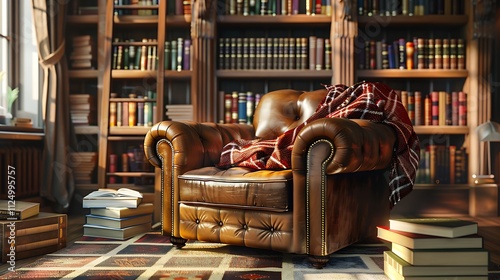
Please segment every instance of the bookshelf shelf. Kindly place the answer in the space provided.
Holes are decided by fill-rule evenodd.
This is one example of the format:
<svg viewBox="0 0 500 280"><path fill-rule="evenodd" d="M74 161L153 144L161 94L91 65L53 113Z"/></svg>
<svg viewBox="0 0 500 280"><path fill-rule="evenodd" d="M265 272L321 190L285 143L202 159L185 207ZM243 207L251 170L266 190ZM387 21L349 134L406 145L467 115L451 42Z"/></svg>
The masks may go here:
<svg viewBox="0 0 500 280"><path fill-rule="evenodd" d="M452 78L467 78L468 74L468 70L455 70L433 69L414 69L410 70L406 69L379 69L375 70L357 70L357 76L361 78L427 78L441 79Z"/></svg>
<svg viewBox="0 0 500 280"><path fill-rule="evenodd" d="M401 25L416 26L430 26L434 25L447 26L457 26L466 25L468 21L468 15L432 15L412 16L399 15L395 16L358 16L358 23L361 25L372 24L377 23L385 27L396 25L401 26Z"/></svg>
<svg viewBox="0 0 500 280"><path fill-rule="evenodd" d="M220 78L238 78L249 79L260 78L258 79L266 78L264 79L273 78L287 78L285 79L294 78L305 79L316 78L329 78L333 75L333 70L217 70L216 75Z"/></svg>
<svg viewBox="0 0 500 280"><path fill-rule="evenodd" d="M68 73L69 78L97 78L99 75L99 71L95 69L86 69L82 70L69 70Z"/></svg>
<svg viewBox="0 0 500 280"><path fill-rule="evenodd" d="M111 75L112 78L117 79L138 79L145 78L156 79L157 75L157 70L112 70Z"/></svg>
<svg viewBox="0 0 500 280"><path fill-rule="evenodd" d="M165 70L164 76L166 77L164 78L177 79L190 79L192 76L192 71L190 70L183 70L179 71L171 70Z"/></svg>
<svg viewBox="0 0 500 280"><path fill-rule="evenodd" d="M99 20L99 16L97 15L71 15L67 16L67 22L73 24L98 24Z"/></svg>
<svg viewBox="0 0 500 280"><path fill-rule="evenodd" d="M140 103L149 102L153 102L157 100L146 98L110 98L110 102L133 102Z"/></svg>
<svg viewBox="0 0 500 280"><path fill-rule="evenodd" d="M114 24L121 25L154 25L158 24L158 16L156 15L145 16L145 15L140 16L136 15L115 15L114 18Z"/></svg>
<svg viewBox="0 0 500 280"><path fill-rule="evenodd" d="M159 6L160 5L116 5L114 6L115 10L158 10Z"/></svg>
<svg viewBox="0 0 500 280"><path fill-rule="evenodd" d="M107 175L110 176L129 177L152 177L155 175L154 172L107 172Z"/></svg>
<svg viewBox="0 0 500 280"><path fill-rule="evenodd" d="M191 23L191 15L167 15L166 18L166 26L171 27L190 27Z"/></svg>
<svg viewBox="0 0 500 280"><path fill-rule="evenodd" d="M437 135L441 134L450 135L456 134L457 135L463 135L469 133L470 128L466 126L427 126L423 125L425 126L414 126L414 129L417 134L426 135L427 134Z"/></svg>
<svg viewBox="0 0 500 280"><path fill-rule="evenodd" d="M219 15L217 18L217 22L222 25L227 25L240 24L244 25L248 24L255 25L266 25L270 24L275 25L289 25L293 24L300 25L311 25L320 24L322 25L331 23L331 16L323 15L311 15L299 14L297 15L278 15L274 16L268 15L263 16L261 15L252 15L248 16L234 15Z"/></svg>
<svg viewBox="0 0 500 280"><path fill-rule="evenodd" d="M151 128L149 127L141 127L137 126L129 127L125 127L121 126L123 127L110 127L109 130L109 134L112 135L146 135L147 131Z"/></svg>
<svg viewBox="0 0 500 280"><path fill-rule="evenodd" d="M99 132L99 127L96 125L79 125L74 127L75 129L75 133L78 134L98 134Z"/></svg>

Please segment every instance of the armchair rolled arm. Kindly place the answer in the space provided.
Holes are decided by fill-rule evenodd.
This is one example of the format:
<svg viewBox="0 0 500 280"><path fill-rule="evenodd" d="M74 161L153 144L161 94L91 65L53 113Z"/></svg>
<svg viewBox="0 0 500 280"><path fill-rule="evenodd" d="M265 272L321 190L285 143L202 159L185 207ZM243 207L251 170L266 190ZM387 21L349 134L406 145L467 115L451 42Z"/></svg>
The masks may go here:
<svg viewBox="0 0 500 280"><path fill-rule="evenodd" d="M292 166L294 170L306 170L308 149L315 142L319 140L324 140L330 143L333 149L331 159L327 164L325 170L326 174L331 174L384 169L388 167L393 157L393 151L396 140L396 136L394 130L386 124L373 122L366 120L357 120L341 118L322 118L314 121L306 125L299 133L295 141L292 152Z"/></svg>
<svg viewBox="0 0 500 280"><path fill-rule="evenodd" d="M161 167L162 161L159 155L171 156L175 166L185 166L188 170L205 166L212 166L220 160L220 154L224 145L231 141L242 138L248 139L254 137L254 131L253 126L245 124L223 124L190 122L168 121L163 121L154 125L148 132L144 141L144 148L146 156L150 163L157 167ZM166 149L157 144L161 141L169 145Z"/></svg>

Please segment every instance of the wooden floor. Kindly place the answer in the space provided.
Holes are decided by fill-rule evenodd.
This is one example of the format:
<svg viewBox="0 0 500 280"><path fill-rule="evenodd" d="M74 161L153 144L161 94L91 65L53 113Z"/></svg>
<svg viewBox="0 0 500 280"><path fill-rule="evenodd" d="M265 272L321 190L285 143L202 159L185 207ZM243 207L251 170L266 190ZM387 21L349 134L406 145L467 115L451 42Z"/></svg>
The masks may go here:
<svg viewBox="0 0 500 280"><path fill-rule="evenodd" d="M478 233L484 238L484 247L490 252L490 260L496 264L500 264L500 217L457 217L462 219L476 221L479 227ZM67 239L67 244L68 246L83 236L83 224L85 223L85 219L84 215L70 215L68 220ZM29 258L30 259L18 260L15 265L19 267L24 264L31 263L39 257ZM9 268L9 264L0 265L0 275L5 274Z"/></svg>

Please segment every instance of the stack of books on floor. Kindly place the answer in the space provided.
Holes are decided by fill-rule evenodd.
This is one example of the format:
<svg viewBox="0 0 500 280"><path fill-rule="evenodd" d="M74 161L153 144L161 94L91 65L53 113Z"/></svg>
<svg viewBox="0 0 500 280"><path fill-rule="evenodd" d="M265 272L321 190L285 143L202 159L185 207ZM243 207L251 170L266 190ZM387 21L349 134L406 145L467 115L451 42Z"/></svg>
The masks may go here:
<svg viewBox="0 0 500 280"><path fill-rule="evenodd" d="M151 231L152 223L153 203L142 203L142 193L126 188L122 188L117 190L111 189L100 189L91 193L84 197L83 202L83 208L90 208L90 214L86 215L86 222L84 225L84 236L105 238L121 240L125 240L137 235Z"/></svg>
<svg viewBox="0 0 500 280"><path fill-rule="evenodd" d="M489 256L488 251L483 248L483 238L477 234L477 223L453 218L414 218L412 219L389 219L389 226L379 226L377 230L379 239L391 242L392 250L384 252L384 272L391 279L488 279L488 266Z"/></svg>
<svg viewBox="0 0 500 280"><path fill-rule="evenodd" d="M14 266L16 260L24 259L54 252L66 246L67 218L66 214L40 212L40 203L22 201L4 200L0 200L0 234L1 240L0 244L1 258L1 263L8 263Z"/></svg>

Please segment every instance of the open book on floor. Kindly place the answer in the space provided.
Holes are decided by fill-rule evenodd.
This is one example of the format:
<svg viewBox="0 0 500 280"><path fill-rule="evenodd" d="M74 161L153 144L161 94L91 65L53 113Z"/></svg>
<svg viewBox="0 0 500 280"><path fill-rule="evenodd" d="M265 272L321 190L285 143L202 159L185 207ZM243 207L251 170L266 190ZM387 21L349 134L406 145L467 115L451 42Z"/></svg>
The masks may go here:
<svg viewBox="0 0 500 280"><path fill-rule="evenodd" d="M113 189L101 189L92 192L84 197L82 207L85 208L95 208L118 207L137 208L142 201L143 195L139 192L131 189L125 188L121 188L117 190Z"/></svg>

